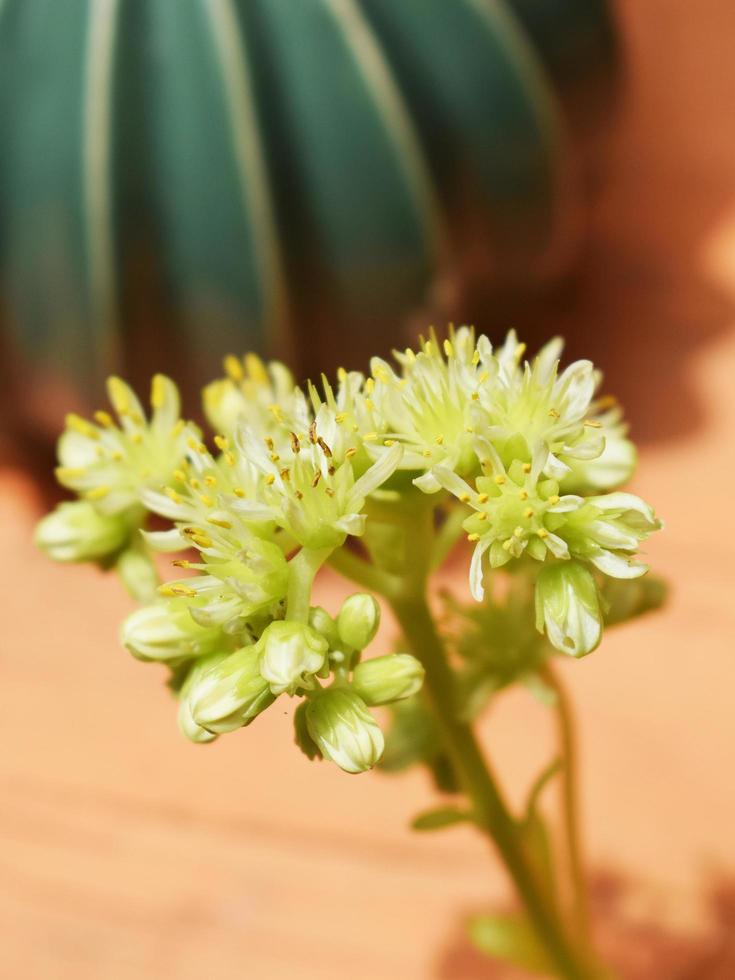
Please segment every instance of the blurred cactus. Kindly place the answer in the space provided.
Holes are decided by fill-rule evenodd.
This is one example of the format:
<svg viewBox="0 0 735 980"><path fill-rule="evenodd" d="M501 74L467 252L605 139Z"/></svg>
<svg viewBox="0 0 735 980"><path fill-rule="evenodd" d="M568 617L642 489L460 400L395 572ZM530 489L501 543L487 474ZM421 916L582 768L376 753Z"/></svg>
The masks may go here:
<svg viewBox="0 0 735 980"><path fill-rule="evenodd" d="M40 371L65 378L87 395L106 371L149 372L164 356L168 370L199 376L228 349L283 347L290 335L304 371L311 367L310 354L328 366L323 349L327 336L333 356L361 357L362 337L374 349L395 325L427 301L432 285L479 274L500 286L532 282L549 272L569 218L565 112L577 133L602 106L586 95L611 89L616 63L614 36L605 0L502 0L309 0L155 0L6 0L0 7L0 262L4 343L16 363L32 356Z"/></svg>

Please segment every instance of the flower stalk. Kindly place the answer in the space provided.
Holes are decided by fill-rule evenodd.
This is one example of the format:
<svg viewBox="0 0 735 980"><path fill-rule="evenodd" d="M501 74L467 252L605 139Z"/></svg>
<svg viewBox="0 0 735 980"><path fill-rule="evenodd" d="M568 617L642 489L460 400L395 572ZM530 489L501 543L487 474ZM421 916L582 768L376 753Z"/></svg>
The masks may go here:
<svg viewBox="0 0 735 980"><path fill-rule="evenodd" d="M115 415L100 409L90 421L71 415L59 443L59 482L78 495L38 523L36 542L56 562L86 561L118 573L127 591L142 604L122 625L122 644L139 660L168 666L182 734L199 746L248 727L281 698L295 699L294 741L308 760L327 760L347 774L424 764L442 792L457 796L461 805L423 814L413 824L422 831L470 821L493 843L516 889L523 914L470 929L492 955L569 980L597 980L604 975L592 952L579 827L572 707L551 663L553 656L585 657L601 644L606 628L660 604L662 589L639 584L647 568L638 558L639 545L662 525L647 502L618 488L632 473L637 458L617 405L596 395L601 377L588 360L560 368L561 341L552 340L530 361L512 331L500 348L464 327L394 354L396 366L374 357L369 375L339 370L336 384L297 386L286 367L250 356L225 358L225 376L204 389L204 414L217 431L210 442L197 426L181 418L176 385L161 375L154 377L148 415L132 390L116 377L107 386ZM525 814L512 813L473 728L474 719L511 685L520 685L556 709L561 761L546 768L529 793ZM430 578L464 536L473 545L469 571L471 602L446 594L438 617ZM559 768L562 775L566 861L558 862L551 848L538 798ZM361 589L329 612L312 602L315 577L326 563ZM391 608L402 633L397 651L366 659L380 624L380 598ZM168 554L177 573L160 583L157 556ZM556 879L565 865L571 901L560 901ZM386 733L372 710L385 706L393 719Z"/></svg>

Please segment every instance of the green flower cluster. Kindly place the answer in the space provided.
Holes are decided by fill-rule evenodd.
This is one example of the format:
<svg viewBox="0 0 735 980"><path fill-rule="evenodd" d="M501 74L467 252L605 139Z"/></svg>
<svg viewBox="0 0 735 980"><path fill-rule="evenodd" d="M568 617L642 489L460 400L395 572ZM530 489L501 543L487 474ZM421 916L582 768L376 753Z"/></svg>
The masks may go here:
<svg viewBox="0 0 735 980"><path fill-rule="evenodd" d="M204 412L217 434L209 444L195 425L180 419L177 387L161 375L153 379L150 419L125 383L111 378L108 391L117 418L101 410L91 422L71 415L60 441L58 479L79 498L61 505L38 524L36 542L56 561L92 561L118 570L135 597L146 603L123 623L122 642L138 659L169 664L180 699L180 730L199 743L248 725L280 696L302 698L295 715L296 741L309 757L324 756L350 773L370 769L383 753L383 735L368 708L409 698L420 688L424 669L408 653L361 660L378 624L378 605L368 593L350 597L334 618L310 602L317 569L340 556L366 567L348 542L362 537L378 581L396 580L396 528L407 511L430 507L435 524L466 533L474 548L469 577L472 595L481 601L489 572L534 568L536 626L559 651L580 657L598 646L603 628L602 577L630 579L647 571L637 558L638 545L661 524L645 502L616 488L632 474L636 456L615 403L595 397L602 378L588 360L559 370L560 341L552 341L529 363L513 332L499 349L469 328L460 328L441 343L434 337L395 355L396 367L375 357L368 375L340 370L334 386L326 380L301 390L283 364L264 365L255 355L225 358L226 376L204 389ZM160 584L156 554L171 553L182 574ZM170 522L167 530L152 529L150 516ZM403 541L404 563L413 561L411 545Z"/></svg>

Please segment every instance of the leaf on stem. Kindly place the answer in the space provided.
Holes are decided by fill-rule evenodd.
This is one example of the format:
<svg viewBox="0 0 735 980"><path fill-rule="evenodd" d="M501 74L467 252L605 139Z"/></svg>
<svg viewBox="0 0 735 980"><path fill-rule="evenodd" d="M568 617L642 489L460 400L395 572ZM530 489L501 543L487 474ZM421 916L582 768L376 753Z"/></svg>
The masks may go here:
<svg viewBox="0 0 735 980"><path fill-rule="evenodd" d="M430 831L442 829L461 823L471 822L473 818L471 811L464 811L454 807L439 807L420 814L411 822L412 829L419 831Z"/></svg>

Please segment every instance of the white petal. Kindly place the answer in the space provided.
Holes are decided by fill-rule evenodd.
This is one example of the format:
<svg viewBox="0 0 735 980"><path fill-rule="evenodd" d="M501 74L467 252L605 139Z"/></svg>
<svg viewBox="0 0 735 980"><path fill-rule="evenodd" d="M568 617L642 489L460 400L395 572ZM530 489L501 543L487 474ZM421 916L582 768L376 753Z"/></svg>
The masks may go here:
<svg viewBox="0 0 735 980"><path fill-rule="evenodd" d="M482 602L484 598L483 575L483 571L482 562L484 554L488 547L487 543L478 542L475 547L471 561L469 577L471 594L476 601Z"/></svg>
<svg viewBox="0 0 735 980"><path fill-rule="evenodd" d="M610 551L602 550L589 560L601 571L612 577L622 579L630 579L640 577L648 571L648 566L636 562L632 564L628 557L619 556Z"/></svg>

